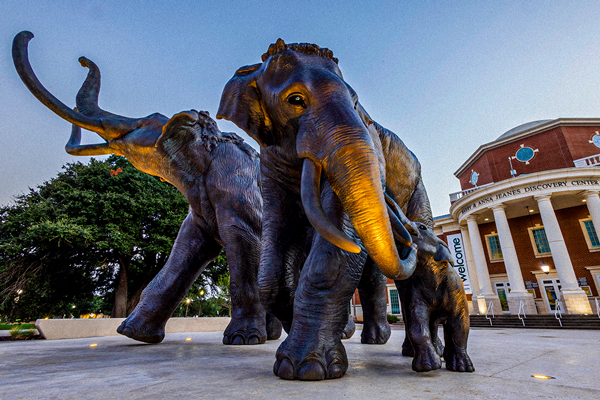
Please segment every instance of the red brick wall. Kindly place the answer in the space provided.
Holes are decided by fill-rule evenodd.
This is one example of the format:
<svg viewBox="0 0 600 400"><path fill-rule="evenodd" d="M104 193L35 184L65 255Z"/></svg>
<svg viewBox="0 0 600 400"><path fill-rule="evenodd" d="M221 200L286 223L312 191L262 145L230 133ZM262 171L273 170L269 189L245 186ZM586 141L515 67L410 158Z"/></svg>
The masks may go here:
<svg viewBox="0 0 600 400"><path fill-rule="evenodd" d="M516 140L503 146L487 151L468 168L459 178L461 189L465 190L475 187L469 182L472 170L479 173L478 186L493 182L498 182L510 178L510 165L507 157L513 157L522 145L540 150L528 164L523 163L515 159L511 160L512 164L518 175L526 173L534 173L549 170L573 167L573 160L600 154L600 148L589 142L596 131L600 131L600 127L584 127L558 127L527 138Z"/></svg>
<svg viewBox="0 0 600 400"><path fill-rule="evenodd" d="M463 174L459 176L460 186L461 184L461 190L466 190L475 187L470 181L472 171L479 173L478 179L477 186L481 186L490 183L494 182L490 168L490 165L488 161L487 151L471 165Z"/></svg>
<svg viewBox="0 0 600 400"><path fill-rule="evenodd" d="M600 154L600 148L596 147L593 143L588 143L599 129L600 131L600 127L563 127L562 130L565 139L574 160Z"/></svg>

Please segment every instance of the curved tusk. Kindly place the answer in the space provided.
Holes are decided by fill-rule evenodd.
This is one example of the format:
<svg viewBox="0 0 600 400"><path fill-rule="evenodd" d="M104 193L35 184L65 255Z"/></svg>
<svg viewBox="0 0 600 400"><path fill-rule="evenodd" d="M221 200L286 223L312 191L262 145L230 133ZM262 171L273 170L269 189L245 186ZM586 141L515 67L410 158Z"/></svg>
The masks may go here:
<svg viewBox="0 0 600 400"><path fill-rule="evenodd" d="M410 234L404 225L400 221L394 212L392 208L388 205L387 205L389 217L392 228L393 233L396 240L406 246L411 246L412 242L412 238Z"/></svg>
<svg viewBox="0 0 600 400"><path fill-rule="evenodd" d="M360 253L362 249L350 238L333 225L323 210L320 199L320 178L322 168L320 164L316 163L306 157L304 160L301 181L301 197L304 210L309 221L318 233L331 243L343 250L353 253Z"/></svg>
<svg viewBox="0 0 600 400"><path fill-rule="evenodd" d="M87 117L74 111L55 97L40 83L32 69L28 59L28 43L34 36L30 31L22 31L16 35L13 41L12 54L15 67L21 79L34 96L47 107L62 118L85 129L95 132L99 134L104 132L104 128L100 120Z"/></svg>
<svg viewBox="0 0 600 400"><path fill-rule="evenodd" d="M79 61L82 66L88 68L89 72L76 97L76 103L80 113L86 116L99 119L101 120L105 128L115 130L115 133L120 134L128 133L137 128L141 119L132 118L123 116L102 110L98 105L98 99L101 82L101 75L99 69L95 63L85 57L80 57Z"/></svg>
<svg viewBox="0 0 600 400"><path fill-rule="evenodd" d="M70 138L68 142L65 146L65 149L68 154L76 156L92 156L101 155L114 154L114 151L110 148L108 143L95 144L89 145L81 145L81 128L78 126L73 124Z"/></svg>
<svg viewBox="0 0 600 400"><path fill-rule="evenodd" d="M388 193L384 192L384 196L387 204L388 212L394 235L395 239L401 243L407 246L411 246L412 242L412 238L409 232L406 227L407 224L412 229L411 222L405 215L395 201L390 197Z"/></svg>
<svg viewBox="0 0 600 400"><path fill-rule="evenodd" d="M386 276L394 280L404 280L410 278L414 272L416 268L418 259L418 248L416 243L410 246L410 250L408 256L404 259L400 259L400 263L403 265L403 270L398 272L395 276L391 276L387 275Z"/></svg>

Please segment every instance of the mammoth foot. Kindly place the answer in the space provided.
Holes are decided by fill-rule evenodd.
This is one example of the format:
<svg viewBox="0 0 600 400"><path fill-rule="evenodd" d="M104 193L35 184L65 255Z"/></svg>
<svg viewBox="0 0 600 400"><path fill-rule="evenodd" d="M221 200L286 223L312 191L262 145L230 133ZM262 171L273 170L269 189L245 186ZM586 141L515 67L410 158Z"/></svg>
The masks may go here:
<svg viewBox="0 0 600 400"><path fill-rule="evenodd" d="M237 318L233 317L224 332L223 339L223 344L228 345L248 345L263 344L267 339L267 333L264 319L255 317Z"/></svg>
<svg viewBox="0 0 600 400"><path fill-rule="evenodd" d="M471 360L465 350L461 349L454 350L446 348L444 355L444 359L446 364L446 368L451 371L460 372L472 372L475 370Z"/></svg>
<svg viewBox="0 0 600 400"><path fill-rule="evenodd" d="M400 353L404 356L410 357L414 357L414 349L408 337L407 335L402 345L402 353Z"/></svg>
<svg viewBox="0 0 600 400"><path fill-rule="evenodd" d="M374 321L369 321L365 320L362 331L361 336L361 343L366 344L385 344L388 340L391 334L391 329L389 323L386 321L388 320L378 323Z"/></svg>
<svg viewBox="0 0 600 400"><path fill-rule="evenodd" d="M403 356L414 357L414 349L408 337L405 337L405 339L402 345L402 354ZM438 355L441 357L443 356L444 348L444 346L439 336L436 336L434 346Z"/></svg>
<svg viewBox="0 0 600 400"><path fill-rule="evenodd" d="M164 338L166 321L157 323L149 320L134 312L116 329L118 333L138 341L149 343L160 343Z"/></svg>
<svg viewBox="0 0 600 400"><path fill-rule="evenodd" d="M266 322L267 340L276 340L280 338L282 331L282 323L275 317L267 313Z"/></svg>
<svg viewBox="0 0 600 400"><path fill-rule="evenodd" d="M341 340L350 339L353 335L355 333L356 327L355 323L352 317L350 316L346 325L342 333Z"/></svg>
<svg viewBox="0 0 600 400"><path fill-rule="evenodd" d="M440 369L442 364L441 362L441 358L433 346L427 346L422 350L415 350L415 355L413 359L412 365L412 369L417 372L423 372Z"/></svg>
<svg viewBox="0 0 600 400"><path fill-rule="evenodd" d="M316 346L312 344L307 344L303 347L291 345L299 341L290 340L288 335L288 339L278 348L273 373L283 379L290 380L294 379L311 381L340 378L344 375L348 367L348 361L344 346L341 343L341 339L338 339L328 346Z"/></svg>

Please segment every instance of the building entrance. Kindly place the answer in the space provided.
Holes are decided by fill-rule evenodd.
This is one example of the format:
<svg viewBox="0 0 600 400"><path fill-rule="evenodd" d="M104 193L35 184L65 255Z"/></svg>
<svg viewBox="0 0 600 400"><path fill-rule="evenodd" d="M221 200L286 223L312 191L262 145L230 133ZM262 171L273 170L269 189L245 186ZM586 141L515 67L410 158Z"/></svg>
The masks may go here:
<svg viewBox="0 0 600 400"><path fill-rule="evenodd" d="M561 289L560 280L556 278L550 279L542 279L542 286L541 291L545 302L550 312L555 312L557 304L557 300L560 300L560 291Z"/></svg>
<svg viewBox="0 0 600 400"><path fill-rule="evenodd" d="M500 300L503 314L510 314L508 301L507 298L507 294L511 291L509 282L495 282L495 290Z"/></svg>

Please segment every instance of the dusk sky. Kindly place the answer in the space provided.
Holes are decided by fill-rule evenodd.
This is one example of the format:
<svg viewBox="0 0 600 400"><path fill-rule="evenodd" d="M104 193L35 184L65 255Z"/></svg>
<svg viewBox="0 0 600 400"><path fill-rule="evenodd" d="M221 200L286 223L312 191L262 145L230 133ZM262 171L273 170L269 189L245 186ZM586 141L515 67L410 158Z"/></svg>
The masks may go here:
<svg viewBox="0 0 600 400"><path fill-rule="evenodd" d="M69 106L74 106L76 94L88 71L76 61L80 55L95 61L103 74L99 106L108 111L136 118L157 112L170 116L186 109L208 110L215 117L223 87L238 67L259 62L261 54L279 37L288 42L308 42L332 49L347 82L353 87L371 118L395 132L421 160L425 184L436 216L449 213L449 193L461 190L453 174L480 145L494 140L504 132L526 122L563 117L600 117L600 4L596 1L297 1L188 1L166 2L138 1L3 1L0 5L0 189L0 205L10 204L13 197L52 178L66 162L87 162L88 158L70 156L63 150L70 133L70 125L39 103L20 81L12 63L11 46L14 35L25 29L36 34L28 49L34 71L47 89ZM221 131L235 131L257 149L257 144L230 122L218 120ZM99 137L87 131L85 142L99 142Z"/></svg>

